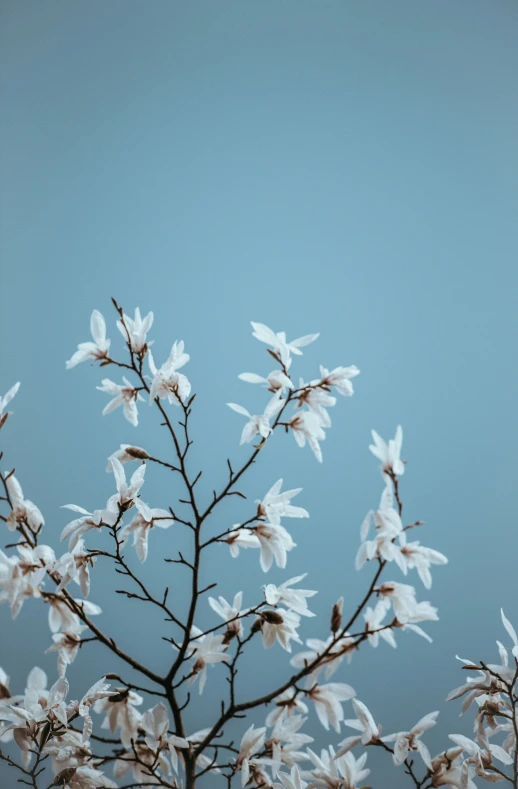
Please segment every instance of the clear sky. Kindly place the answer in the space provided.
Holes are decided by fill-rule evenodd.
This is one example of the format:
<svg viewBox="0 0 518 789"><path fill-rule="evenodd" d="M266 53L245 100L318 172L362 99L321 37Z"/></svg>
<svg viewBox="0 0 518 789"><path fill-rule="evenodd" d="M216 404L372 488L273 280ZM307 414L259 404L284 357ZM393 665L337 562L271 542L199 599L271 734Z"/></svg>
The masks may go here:
<svg viewBox="0 0 518 789"><path fill-rule="evenodd" d="M254 409L262 395L237 379L238 372L270 370L262 349L250 335L249 320L262 321L293 336L320 330L322 338L307 351L298 369L313 378L317 365L357 364L362 371L353 400L338 403L321 465L282 436L246 482L246 493L257 499L281 474L289 487L302 486L301 502L312 518L292 529L298 544L285 573L272 570L272 581L308 571L307 586L321 590L313 607L323 618L306 625L305 635L324 635L330 605L341 593L352 608L367 582L370 567L356 575L352 565L364 513L378 502L382 479L367 448L372 427L388 438L401 422L407 466L402 492L408 519L427 522L418 538L450 556L450 565L436 569L431 593L415 582L421 596L439 606L441 619L427 628L435 643L400 633L398 651L365 649L338 677L351 683L389 732L409 727L426 712L442 708L440 723L427 740L434 751L445 746L447 732L470 730L443 698L462 679L454 656L493 658L495 638L501 638L500 605L518 627L516 491L518 118L518 6L510 0L275 0L156 0L152 1L3 0L0 13L1 333L0 392L21 379L14 417L2 435L6 468L15 465L28 497L38 502L48 522L47 540L56 547L67 516L58 506L72 501L93 510L113 491L105 459L123 441L168 450L148 408L137 432L118 413L101 418L105 397L94 389L102 375L86 366L66 374L64 362L88 335L88 319L93 306L110 316L112 294L128 309L155 310L156 357L165 358L173 339L184 339L191 358L187 371L199 396L194 416L195 466L205 468L203 496L223 479L227 454L239 462L240 418L223 405L231 399ZM29 601L13 626L5 606L0 611L0 662L20 688L35 661L54 675L54 656L41 654L50 643L43 607ZM158 667L170 656L143 611L106 594L115 582L101 571L90 593L123 642L134 643ZM226 556L205 573L225 572L221 593L227 596L243 587L250 603L265 580L253 555L231 565ZM181 594L181 571L160 561L175 548L166 533L152 551L145 571ZM94 646L70 672L78 693L103 670L116 670ZM172 495L168 476L149 477L145 498L155 506L168 506ZM400 789L405 777L375 758L374 787ZM218 687L212 676L205 709L190 718L192 728L202 728ZM268 655L274 679L287 672L285 655L278 648ZM247 681L252 688L264 687L264 663L251 663ZM224 527L240 519L237 503L225 512ZM314 719L309 732L325 743Z"/></svg>

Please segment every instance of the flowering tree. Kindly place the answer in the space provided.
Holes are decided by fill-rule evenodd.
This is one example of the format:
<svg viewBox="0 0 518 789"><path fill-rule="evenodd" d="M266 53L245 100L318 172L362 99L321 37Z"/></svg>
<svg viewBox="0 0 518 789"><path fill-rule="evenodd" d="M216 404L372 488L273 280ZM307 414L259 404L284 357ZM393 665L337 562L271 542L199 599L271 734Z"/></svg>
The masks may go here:
<svg viewBox="0 0 518 789"><path fill-rule="evenodd" d="M0 758L19 773L18 780L34 789L156 786L191 789L206 775L214 785L272 789L365 789L367 748L383 749L417 789L445 786L472 789L474 775L488 782L507 781L518 787L517 711L518 637L503 613L503 623L512 642L511 651L500 644L498 664L463 662L465 670L477 673L448 698L464 697L463 712L476 702L475 739L451 734L452 744L432 759L422 737L436 722L438 712L428 713L408 731L386 735L350 685L336 678L358 650L384 642L395 647L398 631L409 631L430 640L420 623L439 618L431 603L419 600L414 586L391 579L394 570L406 576L415 569L425 589L432 587L431 565L447 563L444 555L408 537L419 521L404 525L400 482L404 472L401 427L387 444L373 431L372 453L380 461L383 486L379 508L366 514L355 568L372 567L361 601L346 613L342 598L330 606L330 617L292 658L284 680L259 697L251 698L236 676L243 657L249 650L274 647L289 652L302 642L299 632L303 618L313 617L307 602L317 592L300 587L305 575L261 587L253 604L244 608L241 590L230 601L208 595L218 582L202 587L199 569L207 551L228 550L237 559L242 549L256 550L264 573L274 564L283 569L295 544L284 524L288 518L308 518L308 511L292 503L301 489L284 490L280 479L252 507L245 501L242 521L214 534L208 519L229 496L245 498L237 486L261 453L269 451L273 433L291 433L301 448L308 444L318 462L322 461L321 443L331 424L328 411L340 396L352 396L357 367L321 368L317 378L295 383L291 364L318 335L311 334L289 342L285 334L253 322L253 336L265 345L274 370L265 376L243 372L240 379L266 388L268 401L262 414L251 414L241 405L227 404L245 420L240 444L253 444L243 465L236 469L229 460L227 481L203 506L198 493L200 475L192 473L189 426L195 398L183 369L189 359L182 342L175 342L167 361L156 366L147 337L153 322L152 312L142 319L138 308L133 319L114 301L127 354L122 361L113 358L103 316L95 310L91 318L92 341L80 344L66 368L88 360L122 370L122 384L105 378L98 388L111 397L103 413L120 407L130 424L137 427L139 402L150 401L171 438L171 456L159 459L138 445L124 444L108 459L115 491L104 506L91 512L76 505L65 505L77 515L62 531L68 549L60 555L42 541L44 518L37 506L27 498L13 472L0 473L5 511L0 517L13 539L0 555L0 601L9 605L13 619L30 597L48 606L51 647L57 658L57 677L49 689L46 674L37 666L30 672L23 692L10 688L8 675L0 668ZM120 593L161 611L169 624L170 663L161 675L141 662L99 625L100 606L89 600L91 574L102 563L111 563L129 586ZM185 529L192 540L191 554L170 560L187 568L189 579L180 611L168 602L168 589L151 589L137 569L147 558L149 540L172 539L156 530ZM83 653L87 642L99 642L141 681L137 683L108 672L91 687L74 690L80 700L70 699L66 668ZM219 711L199 732L186 731L184 711L198 699L210 674L225 676ZM146 476L158 464L182 480L184 496L166 509L149 506L141 496ZM312 714L340 740L318 754L312 750L306 722ZM0 428L4 428L10 413L4 411L18 390L18 383L0 401ZM211 628L198 627L200 609L209 605L215 615ZM264 726L248 725L247 714L266 709ZM240 739L229 739L229 725L243 725ZM339 734L343 724L355 733L341 740ZM110 548L98 542L108 534ZM130 477L124 464L134 465Z"/></svg>

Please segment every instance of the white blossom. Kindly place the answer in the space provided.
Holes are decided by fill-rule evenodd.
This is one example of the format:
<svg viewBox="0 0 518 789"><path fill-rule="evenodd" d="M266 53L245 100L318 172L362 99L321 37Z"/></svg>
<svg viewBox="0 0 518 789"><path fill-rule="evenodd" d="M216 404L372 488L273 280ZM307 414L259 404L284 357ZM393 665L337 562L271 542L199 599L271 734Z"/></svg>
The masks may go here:
<svg viewBox="0 0 518 789"><path fill-rule="evenodd" d="M258 508L258 515L267 518L274 525L280 525L280 521L282 517L299 518L309 518L309 513L304 508L292 505L290 500L301 492L302 488L288 490L281 493L283 480L279 479L269 490L262 500L257 500Z"/></svg>
<svg viewBox="0 0 518 789"><path fill-rule="evenodd" d="M439 712L435 711L425 716L419 720L409 732L401 732L391 735L382 738L384 743L394 742L394 749L393 760L396 765L402 765L411 751L417 750L421 756L426 766L431 769L431 757L427 747L420 738L424 732L435 725Z"/></svg>
<svg viewBox="0 0 518 789"><path fill-rule="evenodd" d="M97 387L97 389L110 395L112 398L102 411L103 415L110 413L118 407L122 405L124 415L127 421L135 427L138 425L138 416L137 401L143 401L144 399L140 394L139 390L135 388L127 378L123 377L123 385L119 385L107 378L102 380L102 385Z"/></svg>
<svg viewBox="0 0 518 789"><path fill-rule="evenodd" d="M279 586L269 584L264 586L265 599L269 605L275 606L281 604L301 615L310 617L315 615L307 608L307 598L313 596L318 593L313 590L295 589L291 588L295 584L303 580L306 576L306 574L289 579Z"/></svg>
<svg viewBox="0 0 518 789"><path fill-rule="evenodd" d="M147 334L152 326L154 318L153 312L149 312L143 319L138 306L135 310L135 315L134 320L124 313L123 320L117 321L117 327L121 333L125 341L129 343L132 351L137 354L141 353L149 347L152 343L147 343Z"/></svg>
<svg viewBox="0 0 518 789"><path fill-rule="evenodd" d="M274 354L276 354L284 365L287 366L291 353L298 355L302 354L300 348L304 347L315 341L319 336L319 334L309 334L289 342L287 341L285 332L275 332L265 325L261 323L251 322L253 329L253 336L260 341L266 344L272 348Z"/></svg>
<svg viewBox="0 0 518 789"><path fill-rule="evenodd" d="M403 462L400 457L403 438L403 434L402 427L398 425L394 439L390 439L387 444L373 429L372 434L374 442L369 448L373 455L381 461L381 469L384 476L390 476L391 473L396 476L400 476L404 474L405 467Z"/></svg>
<svg viewBox="0 0 518 789"><path fill-rule="evenodd" d="M191 391L191 385L187 377L177 371L189 361L190 357L184 351L184 341L176 341L173 345L167 361L158 369L155 364L151 351L148 352L148 361L150 370L153 377L150 389L150 405L157 399L167 399L171 405L179 405L187 400Z"/></svg>
<svg viewBox="0 0 518 789"><path fill-rule="evenodd" d="M131 523L120 530L119 538L123 546L131 534L133 537L133 544L136 549L137 555L142 563L146 560L148 552L148 539L150 531L155 527L162 529L166 529L173 525L174 521L169 511L158 508L151 508L140 499L135 497L134 504L138 512Z"/></svg>
<svg viewBox="0 0 518 789"><path fill-rule="evenodd" d="M93 341L78 344L78 349L66 363L66 368L70 369L83 362L89 359L98 360L105 360L108 356L111 341L106 338L106 324L103 316L98 310L94 310L91 315L90 326Z"/></svg>
<svg viewBox="0 0 518 789"><path fill-rule="evenodd" d="M263 439L267 439L272 431L270 423L273 418L279 413L284 406L285 402L280 396L280 392L273 396L267 405L263 414L257 415L251 415L248 410L241 406L234 403L226 403L230 408L237 413L246 417L248 421L243 430L241 435L240 444L249 443L259 434Z"/></svg>

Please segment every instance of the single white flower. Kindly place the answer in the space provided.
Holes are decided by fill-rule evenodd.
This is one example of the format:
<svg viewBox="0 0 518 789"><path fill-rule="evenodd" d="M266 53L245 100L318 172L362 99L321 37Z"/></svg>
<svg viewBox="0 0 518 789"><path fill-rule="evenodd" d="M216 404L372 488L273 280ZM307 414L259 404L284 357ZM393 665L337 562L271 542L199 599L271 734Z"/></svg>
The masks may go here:
<svg viewBox="0 0 518 789"><path fill-rule="evenodd" d="M98 360L103 360L107 358L111 340L106 338L106 324L103 315L97 310L93 310L90 321L90 328L93 339L93 341L78 344L78 349L66 363L66 368L70 369L83 362L89 359Z"/></svg>
<svg viewBox="0 0 518 789"><path fill-rule="evenodd" d="M373 455L381 461L381 468L383 476L389 476L392 474L396 476L400 476L404 474L405 467L403 462L400 457L403 438L403 431L401 426L398 425L394 439L389 440L388 444L380 437L376 431L371 431L374 442L369 448Z"/></svg>
<svg viewBox="0 0 518 789"><path fill-rule="evenodd" d="M318 593L313 590L296 589L290 588L295 584L303 580L307 574L304 574L290 579L278 586L270 584L264 586L265 599L269 605L276 606L281 604L301 615L310 617L315 615L307 608L307 598L313 596Z"/></svg>
<svg viewBox="0 0 518 789"><path fill-rule="evenodd" d="M228 406L237 413L244 416L249 420L243 429L240 440L240 444L250 443L258 433L263 439L267 439L272 431L270 423L273 418L281 411L285 404L285 400L281 399L280 392L273 396L267 405L263 414L259 415L251 415L247 409L235 403L227 403Z"/></svg>
<svg viewBox="0 0 518 789"><path fill-rule="evenodd" d="M142 319L139 307L135 308L135 316L132 320L128 315L124 314L124 321L117 321L117 327L121 333L125 341L130 343L131 350L135 353L140 354L149 347L152 343L147 343L146 337L153 324L154 317L153 312L149 312L146 317Z"/></svg>
<svg viewBox="0 0 518 789"><path fill-rule="evenodd" d="M281 361L287 367L292 353L298 355L302 355L300 348L307 346L316 340L320 334L310 334L288 342L286 338L285 332L275 332L265 325L261 323L251 322L253 329L253 336L260 341L266 344L272 348L273 352Z"/></svg>
<svg viewBox="0 0 518 789"><path fill-rule="evenodd" d="M146 560L148 552L148 539L150 531L155 527L163 529L167 529L175 523L169 511L158 508L151 508L140 499L135 497L134 503L138 512L131 523L121 529L119 537L123 546L131 534L133 535L133 544L136 549L137 555L142 563Z"/></svg>
<svg viewBox="0 0 518 789"><path fill-rule="evenodd" d="M118 407L122 405L124 415L127 421L134 426L138 426L138 416L137 401L144 399L136 388L123 376L123 385L116 384L109 379L102 379L102 385L97 387L98 390L108 393L113 399L107 404L103 410L103 415L110 413Z"/></svg>

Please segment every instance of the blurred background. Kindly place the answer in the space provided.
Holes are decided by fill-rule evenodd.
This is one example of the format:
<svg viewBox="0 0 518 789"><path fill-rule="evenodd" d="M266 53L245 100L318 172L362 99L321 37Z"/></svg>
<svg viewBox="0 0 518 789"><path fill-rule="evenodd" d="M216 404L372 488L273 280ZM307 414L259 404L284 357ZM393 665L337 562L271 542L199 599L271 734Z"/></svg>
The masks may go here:
<svg viewBox="0 0 518 789"><path fill-rule="evenodd" d="M433 753L447 746L448 732L470 733L471 720L458 720L459 704L444 704L445 695L464 680L455 656L494 659L496 638L506 637L498 617L501 604L518 627L516 559L516 337L518 169L518 7L509 0L416 1L412 0L240 2L111 0L107 2L3 0L0 17L1 125L1 356L0 393L23 381L2 439L4 469L14 467L27 495L46 515L45 541L60 551L59 535L70 518L60 505L73 502L93 511L115 490L105 460L122 443L135 443L166 459L172 450L153 410L143 404L137 430L119 412L100 416L108 397L94 389L105 375L119 381L117 370L82 366L67 373L64 366L79 342L89 340L89 315L95 306L105 314L115 357L124 353L110 297L115 296L128 312L155 310L153 355L162 363L175 339L184 339L191 360L184 370L198 395L192 421L191 471L205 470L198 490L203 502L226 480L226 457L237 467L249 451L237 445L244 420L224 405L231 400L257 412L266 393L236 379L243 370L267 374L272 368L263 346L251 337L250 319L295 336L319 330L321 336L292 367L296 376L315 377L318 367L355 364L361 369L354 398L338 401L320 465L289 436L277 436L240 488L254 502L282 475L287 487L304 487L296 503L310 510L311 520L286 522L297 544L285 569L263 574L253 550L232 562L225 547L215 548L203 568L203 578L227 598L242 588L248 606L261 599L261 585L308 572L304 586L320 590L310 606L320 617L303 623L302 637L326 637L330 605L343 594L346 612L355 608L373 569L353 570L362 518L378 502L383 482L368 448L371 427L388 439L403 424L406 472L402 482L405 522L426 521L416 538L448 555L449 566L436 568L431 592L413 575L419 598L439 606L440 622L425 624L433 645L410 633L398 633L399 649L366 647L334 676L353 685L387 733L408 728L427 712L440 708L439 725L425 738ZM166 625L143 605L110 593L122 583L99 561L89 597L103 607L102 627L160 672L173 659ZM0 610L0 661L17 693L35 663L54 681L56 669L44 605L29 600L14 624L5 605ZM185 605L186 569L161 561L186 545L186 535L177 529L153 535L144 574L156 591L169 584L172 603ZM278 644L270 652L252 651L241 676L240 696L251 697L280 683L290 669ZM69 673L76 698L103 672L123 669L103 648L88 643ZM224 670L210 670L206 692L187 714L189 732L210 725L222 694ZM149 468L142 498L154 507L174 505L182 490L172 475ZM381 754L370 753L373 787L399 789L408 779ZM211 519L209 534L249 517L250 503L234 498ZM347 735L326 735L313 713L307 727L317 748ZM14 788L18 776L0 767L0 785ZM198 624L216 623L205 602ZM404 580L393 566L386 578Z"/></svg>

